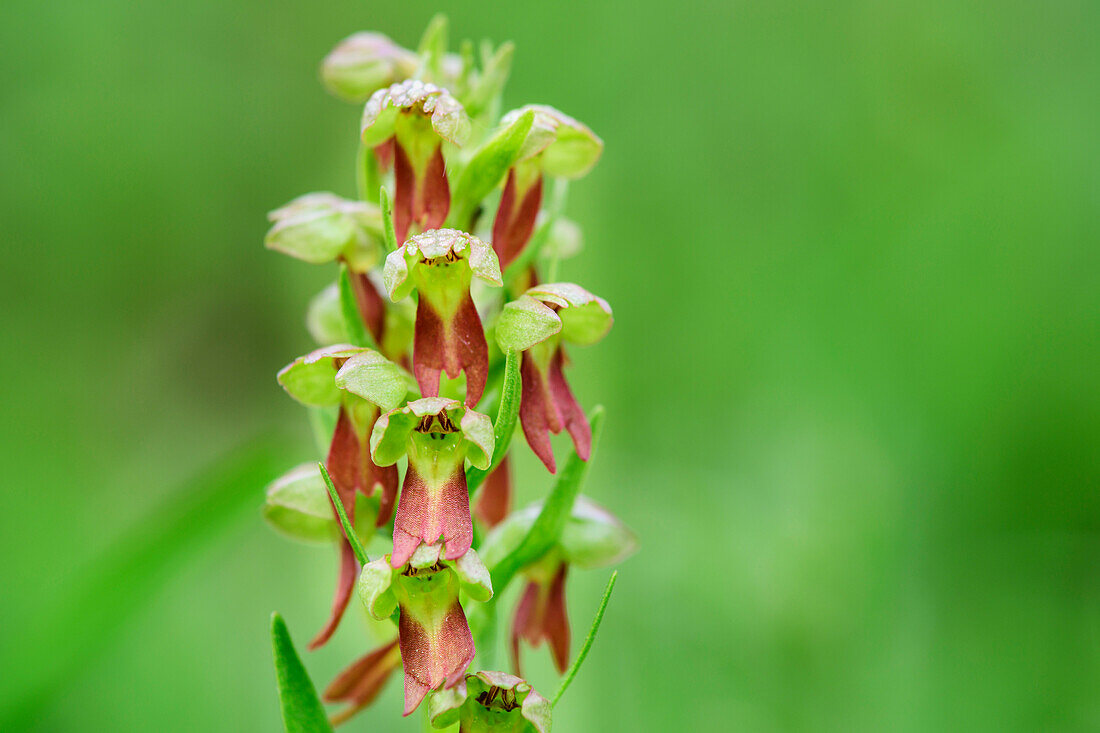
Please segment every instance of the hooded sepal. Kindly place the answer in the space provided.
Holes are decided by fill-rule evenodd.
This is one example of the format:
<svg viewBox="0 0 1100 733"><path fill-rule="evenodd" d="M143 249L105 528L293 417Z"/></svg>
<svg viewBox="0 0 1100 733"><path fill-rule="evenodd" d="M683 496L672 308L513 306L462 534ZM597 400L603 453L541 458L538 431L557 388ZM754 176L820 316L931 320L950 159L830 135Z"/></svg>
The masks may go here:
<svg viewBox="0 0 1100 733"><path fill-rule="evenodd" d="M365 272L379 262L383 251L381 241L381 214L377 207L364 202L347 200L326 191L302 195L267 216L274 224L265 237L265 246L316 265L342 258L357 272Z"/></svg>
<svg viewBox="0 0 1100 733"><path fill-rule="evenodd" d="M522 679L502 672L482 671L465 676L464 683L435 693L429 701L429 718L434 728L445 728L458 723L464 733L481 733L491 731L508 731L516 733L550 733L552 721L551 704Z"/></svg>
<svg viewBox="0 0 1100 733"><path fill-rule="evenodd" d="M281 534L303 542L328 544L341 537L342 533L339 523L334 517L331 503L324 482L318 472L316 463L310 462L296 467L274 481L266 488L263 512L264 519ZM377 514L377 504L361 494L356 503L356 529L362 533L372 531Z"/></svg>
<svg viewBox="0 0 1100 733"><path fill-rule="evenodd" d="M501 118L500 127L507 127L528 111L534 111L534 121L519 157L521 161L531 161L541 173L557 178L576 179L586 175L601 157L604 142L587 126L559 110L546 105L530 104L508 112Z"/></svg>
<svg viewBox="0 0 1100 733"><path fill-rule="evenodd" d="M488 352L480 317L470 295L470 284L474 276L495 287L503 285L497 258L489 246L474 236L451 229L439 229L414 236L402 247L387 257L383 274L384 284L392 300L399 301L408 296L415 286L419 294L414 338L413 371L422 393L427 396L438 395L440 375L445 372L453 380L463 371L466 376L466 404L473 406L483 393L488 371Z"/></svg>

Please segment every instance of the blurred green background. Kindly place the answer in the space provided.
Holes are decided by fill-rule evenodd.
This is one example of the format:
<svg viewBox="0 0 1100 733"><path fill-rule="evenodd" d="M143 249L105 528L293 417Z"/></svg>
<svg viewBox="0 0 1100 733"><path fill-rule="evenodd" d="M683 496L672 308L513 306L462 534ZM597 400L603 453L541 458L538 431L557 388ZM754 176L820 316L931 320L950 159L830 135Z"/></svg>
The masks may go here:
<svg viewBox="0 0 1100 733"><path fill-rule="evenodd" d="M7 478L0 503L0 729L46 731L278 731L267 616L278 608L302 647L325 619L336 565L331 550L286 543L259 520L265 470L213 469L242 477L220 520L194 508L196 476L260 434L262 465L273 471L314 457L303 412L276 387L274 371L310 346L302 321L305 303L332 275L263 250L266 211L307 190L353 193L358 109L328 97L317 82L318 62L337 40L359 29L378 29L411 46L435 9L450 13L455 38L513 39L519 47L505 105L548 102L590 124L607 142L601 165L572 189L568 213L586 227L586 251L562 270L612 302L618 323L603 345L574 352L573 381L583 404L605 403L610 419L586 492L615 510L643 537L643 550L625 564L594 652L555 715L558 730L1100 730L1100 93L1100 5L1090 0L1032 3L929 1L866 2L400 3L193 0L185 4L100 0L6 0L0 7L0 208L3 226L0 449ZM306 663L320 685L370 642L355 618ZM584 635L607 574L573 573L569 601L576 637ZM415 730L419 720L398 721L400 682L393 681L381 702L345 730ZM186 531L162 538L154 558L127 555L165 517L191 512ZM535 685L551 693L556 682L544 650L526 655ZM523 447L524 497L538 496L549 484ZM113 580L87 587L106 562Z"/></svg>

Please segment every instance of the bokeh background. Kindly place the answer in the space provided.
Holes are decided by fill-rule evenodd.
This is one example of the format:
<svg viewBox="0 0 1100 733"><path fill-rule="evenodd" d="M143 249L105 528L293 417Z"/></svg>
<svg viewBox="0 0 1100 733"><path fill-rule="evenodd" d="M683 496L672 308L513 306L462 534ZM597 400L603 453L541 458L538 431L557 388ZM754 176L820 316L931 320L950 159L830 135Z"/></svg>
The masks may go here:
<svg viewBox="0 0 1100 733"><path fill-rule="evenodd" d="M281 610L301 647L326 618L335 565L331 550L286 543L259 520L263 483L273 472L314 456L304 415L275 385L274 371L310 346L302 318L305 303L333 274L263 250L266 211L307 190L353 193L358 109L327 96L316 81L319 60L353 30L378 29L411 46L435 9L451 15L452 35L518 43L507 106L544 101L587 121L607 142L601 165L572 189L568 213L586 227L586 251L561 271L612 301L618 322L604 344L574 353L573 379L583 404L605 403L610 419L585 492L614 509L643 537L643 550L626 564L592 655L555 715L559 731L655 730L1094 730L1100 727L1100 94L1100 5L1089 0L995 1L412 3L193 0L183 4L105 0L5 0L0 6L0 284L3 488L0 499L0 729L15 731L273 731L280 725L268 636L269 612ZM369 642L358 619L348 620L330 646L305 658L319 685ZM607 574L574 572L568 594L576 635L584 635ZM346 730L415 730L419 720L397 721L401 685L395 681L379 704ZM545 649L526 656L536 687L556 687ZM549 486L523 447L524 497Z"/></svg>

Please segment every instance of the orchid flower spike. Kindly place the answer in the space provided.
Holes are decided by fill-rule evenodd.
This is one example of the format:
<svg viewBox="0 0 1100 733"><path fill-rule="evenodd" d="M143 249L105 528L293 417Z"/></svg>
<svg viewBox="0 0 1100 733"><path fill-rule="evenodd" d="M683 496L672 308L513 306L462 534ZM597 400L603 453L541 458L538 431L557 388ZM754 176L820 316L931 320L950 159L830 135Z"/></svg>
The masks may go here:
<svg viewBox="0 0 1100 733"><path fill-rule="evenodd" d="M405 678L405 715L412 713L429 691L459 684L475 653L472 636L459 597L460 590L473 601L484 602L493 596L489 573L475 551L471 550L455 560L445 558L442 544L423 545L405 562L394 565L390 557L383 557L364 565L358 584L359 595L371 616L380 621L391 617L395 610L399 611L399 640Z"/></svg>
<svg viewBox="0 0 1100 733"><path fill-rule="evenodd" d="M444 372L453 379L462 371L466 376L466 405L475 406L484 390L488 372L488 351L481 320L470 293L471 278L475 277L492 286L501 287L502 281L499 266L492 248L476 237L453 229L438 229L416 235L387 257L383 272L384 283L391 300L396 302L408 297L415 287L418 296L413 352L413 372L424 396L438 396L440 375Z"/></svg>
<svg viewBox="0 0 1100 733"><path fill-rule="evenodd" d="M521 366L522 392L520 411L521 424L529 445L551 473L557 471L549 435L568 430L579 457L587 461L591 450L591 430L586 417L565 379L563 368L566 361L562 344L590 345L601 340L609 330L613 322L611 307L605 300L572 283L536 285L518 299L505 305L496 328L497 340L502 350L524 352Z"/></svg>
<svg viewBox="0 0 1100 733"><path fill-rule="evenodd" d="M407 454L408 464L394 522L392 563L395 568L404 565L421 545L431 545L442 540L444 560L457 560L471 548L473 534L464 462L483 469L489 466L494 447L494 435L490 419L455 400L435 397L417 400L381 416L376 423L370 441L373 459L379 465L390 466Z"/></svg>
<svg viewBox="0 0 1100 733"><path fill-rule="evenodd" d="M459 146L464 143L470 132L470 122L462 106L448 91L433 84L415 80L406 80L375 92L366 103L361 124L361 137L363 144L375 148L384 168L391 157L394 170L394 227L398 241L404 241L413 223L423 230L438 228L443 224L450 208L450 190L442 148L444 141Z"/></svg>

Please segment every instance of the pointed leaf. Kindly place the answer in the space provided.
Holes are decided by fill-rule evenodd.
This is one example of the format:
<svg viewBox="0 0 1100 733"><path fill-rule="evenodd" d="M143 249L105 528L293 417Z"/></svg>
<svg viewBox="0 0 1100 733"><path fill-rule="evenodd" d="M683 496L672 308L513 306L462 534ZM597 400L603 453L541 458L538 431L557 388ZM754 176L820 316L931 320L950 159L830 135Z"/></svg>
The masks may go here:
<svg viewBox="0 0 1100 733"><path fill-rule="evenodd" d="M349 520L327 470L323 463L317 463L324 480L333 506L336 510L345 537L348 541L360 564L364 566L369 563L369 557L364 549L354 528Z"/></svg>
<svg viewBox="0 0 1100 733"><path fill-rule="evenodd" d="M575 677L589 652L596 636L617 579L618 572L614 570L607 584L603 598L594 618L582 649L563 678L551 704L555 706Z"/></svg>
<svg viewBox="0 0 1100 733"><path fill-rule="evenodd" d="M508 126L499 131L476 152L460 176L453 195L454 207L451 219L455 226L463 229L469 225L469 219L476 207L500 182L519 156L520 150L531 128L535 113L531 112L518 117Z"/></svg>
<svg viewBox="0 0 1100 733"><path fill-rule="evenodd" d="M378 348L373 339L367 330L358 306L350 280L350 273L347 265L342 263L340 268L339 285L340 304L345 324L345 329L353 344L361 347Z"/></svg>
<svg viewBox="0 0 1100 733"><path fill-rule="evenodd" d="M272 642L280 700L285 729L289 733L321 733L332 730L314 686L295 649L285 623L277 612L272 614L271 626Z"/></svg>
<svg viewBox="0 0 1100 733"><path fill-rule="evenodd" d="M467 471L467 484L471 494L480 486L490 472L499 466L507 452L515 429L520 401L520 354L513 352L506 355L505 367L501 399L496 418L493 423L494 441L494 449L491 463L487 471L471 466Z"/></svg>

